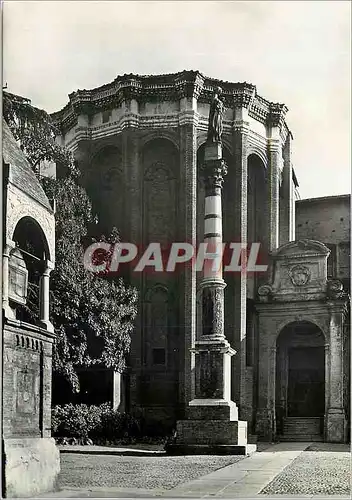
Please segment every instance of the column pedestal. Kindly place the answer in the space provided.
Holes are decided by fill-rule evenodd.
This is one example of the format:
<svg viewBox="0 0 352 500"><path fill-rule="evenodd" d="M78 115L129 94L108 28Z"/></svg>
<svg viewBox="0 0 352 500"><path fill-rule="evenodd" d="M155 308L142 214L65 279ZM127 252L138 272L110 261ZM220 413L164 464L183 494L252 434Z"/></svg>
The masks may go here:
<svg viewBox="0 0 352 500"><path fill-rule="evenodd" d="M196 363L195 371L196 381L196 397L189 404L186 420L177 421L177 433L176 442L167 446L166 451L171 454L220 454L247 455L256 451L256 445L247 444L247 422L238 420L238 409L236 403L230 400L231 358L235 353L225 338L221 339L204 336L204 340L197 341L194 348Z"/></svg>
<svg viewBox="0 0 352 500"><path fill-rule="evenodd" d="M347 435L347 421L344 410L341 408L330 408L327 413L325 419L325 428L326 432L325 441L333 443L345 443Z"/></svg>

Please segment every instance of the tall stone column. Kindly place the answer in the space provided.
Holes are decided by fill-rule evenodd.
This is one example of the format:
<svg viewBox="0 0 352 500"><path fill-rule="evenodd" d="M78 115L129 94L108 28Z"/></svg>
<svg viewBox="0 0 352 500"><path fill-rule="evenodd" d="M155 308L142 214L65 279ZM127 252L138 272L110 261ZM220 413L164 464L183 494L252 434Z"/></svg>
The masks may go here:
<svg viewBox="0 0 352 500"><path fill-rule="evenodd" d="M50 307L50 273L54 268L54 264L48 260L44 262L44 271L40 279L39 285L40 297L40 302L39 306L40 316L39 321L41 326L50 332L54 332L54 328L51 322L49 317Z"/></svg>
<svg viewBox="0 0 352 500"><path fill-rule="evenodd" d="M231 357L235 354L224 334L224 294L225 283L222 277L222 221L221 192L224 176L227 170L222 155L221 143L214 142L206 144L203 172L206 187L204 224L205 230L204 238L206 257L211 261L204 265L203 278L200 285L202 296L202 328L194 346L195 362L195 397L189 404L187 420L177 421L176 441L166 447L167 452L193 454L202 453L247 454L256 450L256 446L247 444L247 422L239 421L237 407L231 399Z"/></svg>
<svg viewBox="0 0 352 500"><path fill-rule="evenodd" d="M200 284L202 299L202 330L201 337L197 339L195 347L196 359L196 387L195 400L190 403L195 406L201 405L203 400L221 399L230 404L231 397L230 390L231 375L230 370L230 358L235 352L230 346L224 335L224 290L226 286L222 276L222 204L221 193L224 176L227 172L227 168L222 158L221 143L207 144L205 150L205 160L202 170L205 183L204 239L205 257L212 256L209 260L204 260L203 278Z"/></svg>
<svg viewBox="0 0 352 500"><path fill-rule="evenodd" d="M346 441L347 428L347 424L344 407L343 388L344 371L343 366L343 327L346 304L329 304L330 314L330 356L329 365L330 373L329 382L328 406L325 425L326 431L326 440L329 442L338 442L342 443Z"/></svg>

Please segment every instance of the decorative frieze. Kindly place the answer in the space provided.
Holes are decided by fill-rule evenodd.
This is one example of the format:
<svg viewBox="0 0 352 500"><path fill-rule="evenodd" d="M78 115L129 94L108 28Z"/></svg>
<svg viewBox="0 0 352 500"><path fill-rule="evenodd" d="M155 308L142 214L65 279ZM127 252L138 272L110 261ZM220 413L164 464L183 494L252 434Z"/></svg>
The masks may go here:
<svg viewBox="0 0 352 500"><path fill-rule="evenodd" d="M239 107L248 109L248 115L261 123L282 127L287 109L283 104L271 103L258 95L255 86L246 82L240 83L226 82L206 77L197 71L184 71L174 74L141 76L130 74L117 77L113 82L92 90L79 90L69 95L70 102L59 112L51 115L60 128L63 134L77 124L77 116L82 113L90 116L102 110L121 106L122 102L134 100L139 103L167 101L178 101L183 98L194 99L204 103L211 104L214 91L220 85L225 107L233 110Z"/></svg>
<svg viewBox="0 0 352 500"><path fill-rule="evenodd" d="M274 103L270 103L269 110L269 112L267 116L267 124L272 127L278 127L282 128L284 122L285 116L288 110L288 109L284 104Z"/></svg>
<svg viewBox="0 0 352 500"><path fill-rule="evenodd" d="M233 96L234 108L248 108L253 101L255 97L256 92L256 88L254 85L248 84L245 82L242 86L234 90Z"/></svg>

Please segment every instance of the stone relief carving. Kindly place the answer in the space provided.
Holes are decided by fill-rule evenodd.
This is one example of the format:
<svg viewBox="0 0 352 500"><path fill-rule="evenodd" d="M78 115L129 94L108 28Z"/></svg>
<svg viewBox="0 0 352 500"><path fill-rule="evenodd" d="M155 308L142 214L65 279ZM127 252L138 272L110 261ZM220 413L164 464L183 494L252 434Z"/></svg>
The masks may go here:
<svg viewBox="0 0 352 500"><path fill-rule="evenodd" d="M145 229L147 237L149 241L156 241L168 245L174 236L175 224L175 180L169 168L161 162L156 162L147 169L145 176L145 192L144 196L145 216Z"/></svg>
<svg viewBox="0 0 352 500"><path fill-rule="evenodd" d="M309 281L311 276L310 270L305 266L301 265L297 265L292 267L289 271L289 275L294 286L302 286L306 285Z"/></svg>
<svg viewBox="0 0 352 500"><path fill-rule="evenodd" d="M343 285L339 280L333 279L331 279L327 281L327 292L328 298L335 299L343 298L347 298L347 294L343 289Z"/></svg>
<svg viewBox="0 0 352 500"><path fill-rule="evenodd" d="M268 284L263 284L265 285L261 285L258 289L258 293L259 301L262 302L268 302L272 294L272 286Z"/></svg>
<svg viewBox="0 0 352 500"><path fill-rule="evenodd" d="M28 414L36 413L35 396L35 375L34 371L26 368L23 370L18 372L17 377L17 410L19 413Z"/></svg>

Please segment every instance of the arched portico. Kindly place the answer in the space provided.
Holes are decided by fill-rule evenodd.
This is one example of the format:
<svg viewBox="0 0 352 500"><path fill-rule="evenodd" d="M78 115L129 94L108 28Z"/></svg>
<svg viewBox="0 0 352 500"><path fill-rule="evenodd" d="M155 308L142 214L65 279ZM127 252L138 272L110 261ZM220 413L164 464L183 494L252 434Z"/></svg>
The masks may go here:
<svg viewBox="0 0 352 500"><path fill-rule="evenodd" d="M280 439L285 430L285 418L321 418L321 428L313 434L320 434L322 439L331 442L344 442L346 438L346 409L344 405L344 368L343 364L344 350L344 328L347 298L338 282L326 280L326 259L328 254L324 245L314 241L307 240L289 243L280 247L274 256L272 283L259 287L258 291L259 301L256 305L258 316L258 395L256 417L256 431L259 437L264 440ZM312 429L308 430L303 421L296 428L312 440Z"/></svg>
<svg viewBox="0 0 352 500"><path fill-rule="evenodd" d="M323 428L322 424L325 412L325 336L318 326L308 321L296 321L285 326L278 335L276 342L276 378L275 413L277 433L281 438L290 439L306 437L310 440L321 440Z"/></svg>

